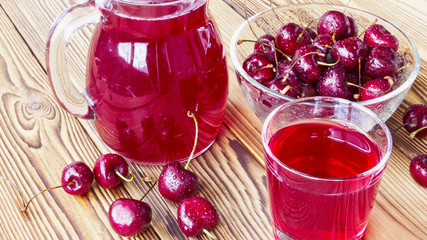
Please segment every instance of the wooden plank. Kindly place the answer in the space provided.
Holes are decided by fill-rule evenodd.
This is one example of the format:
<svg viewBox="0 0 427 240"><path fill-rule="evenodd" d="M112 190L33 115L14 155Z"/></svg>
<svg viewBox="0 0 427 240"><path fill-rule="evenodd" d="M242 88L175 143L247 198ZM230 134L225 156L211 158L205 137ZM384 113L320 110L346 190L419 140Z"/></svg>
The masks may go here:
<svg viewBox="0 0 427 240"><path fill-rule="evenodd" d="M425 191L414 184L407 172L408 156L414 156L414 154L426 152L425 141L406 139L404 130L400 129L394 133L395 149L382 184L380 192L371 219L368 232L368 239L402 239L394 236L400 236L406 239L422 239L425 235L426 219L414 213L423 211L422 207L425 202ZM402 105L388 123L393 132L399 126L401 114L406 106L415 103L425 102L426 83L425 54L425 20L425 14L422 7L425 2L419 0L408 2L400 1L374 4L367 1L354 1L349 5L361 8L366 8L384 15L393 15L392 23L396 19L398 26L407 27L411 33L416 46L422 46L419 50L422 57L422 67L416 84ZM52 20L67 6L75 2L57 1L54 4L48 1L40 1L36 3L22 0L18 1L4 0L2 5L5 9L39 61L44 67L44 40L50 24L46 23ZM239 139L258 159L262 159L262 150L259 137L261 123L250 111L236 83L234 74L230 65L230 98L226 120L227 126ZM243 17L233 11L241 12L242 1L211 2L211 12L215 17L227 48L232 34L239 24L243 21ZM82 49L90 34L82 33L81 41L77 40L76 46L77 52L71 59L76 63L72 67L77 69L84 60L84 51L78 52ZM163 216L153 220L153 225L157 226L165 222L173 223L176 206L171 204L166 211L171 211ZM107 151L97 139L96 134L89 123L83 120L82 124L90 136L103 153ZM242 228L238 223L227 222L233 229L239 237L253 237L252 232L244 236L247 227ZM139 182L135 185L126 186L132 196L140 196L141 189L147 189L143 183ZM135 171L141 174L158 174L160 169L135 166ZM168 238L168 233L177 233L176 227L174 230L166 229L155 229L162 237ZM243 155L249 160L236 170L244 171L248 163L252 164L250 156ZM268 8L268 1L263 1L261 6L257 0L256 4L260 9L264 6ZM242 206L250 206L248 202L230 210L234 211ZM265 194L259 194L258 199L266 198ZM162 201L162 199L155 197L152 202ZM227 185L222 181L218 181L218 185ZM226 161L225 157L217 160L221 162ZM230 179L234 179L237 175L229 175ZM261 210L257 208L256 213L263 214ZM276 1L275 4L280 4L286 1ZM108 203L104 203L103 208L108 207ZM103 190L95 189L97 194ZM155 209L163 214L162 209ZM234 139L231 135L226 139ZM12 232L6 228L4 232ZM408 183L411 188L405 188ZM251 11L257 12L258 8ZM198 172L199 166L195 165ZM200 172L205 168L200 167ZM253 171L258 171L256 166ZM261 229L266 229L263 224ZM233 163L236 158L232 158ZM112 193L104 192L108 195ZM263 199L261 203L266 203ZM260 207L265 208L265 204ZM263 219L264 224L267 220ZM205 194L213 194L209 192ZM117 196L109 196L113 198Z"/></svg>

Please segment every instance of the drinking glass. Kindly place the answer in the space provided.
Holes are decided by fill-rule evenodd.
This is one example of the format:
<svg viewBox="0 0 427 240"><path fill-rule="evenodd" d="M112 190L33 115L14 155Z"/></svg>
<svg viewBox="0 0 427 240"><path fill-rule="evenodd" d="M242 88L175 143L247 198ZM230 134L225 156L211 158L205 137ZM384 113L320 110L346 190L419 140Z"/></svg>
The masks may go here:
<svg viewBox="0 0 427 240"><path fill-rule="evenodd" d="M392 137L385 123L372 111L356 103L342 99L326 97L304 98L289 102L277 108L269 115L264 124L262 132L262 140L265 154L269 196L273 228L275 239L285 240L292 239L360 239L365 231L370 213L373 206L383 172L386 166L392 150Z"/></svg>

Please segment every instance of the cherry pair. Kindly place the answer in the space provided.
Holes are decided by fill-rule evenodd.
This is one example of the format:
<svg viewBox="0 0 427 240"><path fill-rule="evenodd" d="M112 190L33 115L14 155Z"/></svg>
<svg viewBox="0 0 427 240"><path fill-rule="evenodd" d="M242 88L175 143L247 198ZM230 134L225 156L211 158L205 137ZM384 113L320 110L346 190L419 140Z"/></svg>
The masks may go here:
<svg viewBox="0 0 427 240"><path fill-rule="evenodd" d="M409 132L412 138L425 138L427 135L427 105L421 104L415 104L406 109L403 116L403 125L405 129ZM416 157L411 160L410 166L409 170L411 175L416 182L422 186L426 188L427 186L427 154L423 154Z"/></svg>
<svg viewBox="0 0 427 240"><path fill-rule="evenodd" d="M203 197L198 196L192 197L197 191L199 185L197 175L183 167L179 162L171 162L162 169L159 179L159 191L163 197L173 202L179 203L178 210L178 224L181 230L186 236L193 237L204 233L213 238L215 237L208 231L212 230L219 224L219 216L217 211L213 204Z"/></svg>
<svg viewBox="0 0 427 240"><path fill-rule="evenodd" d="M94 179L94 177L99 185L104 188L113 188L120 184L121 180L132 181L133 175L131 179L127 179L125 176L129 174L128 165L124 158L116 154L105 154L97 159L93 172L86 163L80 161L74 162L68 165L63 169L61 179L61 185L43 190L36 194L26 203L25 202L21 212L26 212L31 201L40 194L47 191L59 188L63 188L65 192L71 195L83 195L88 192Z"/></svg>
<svg viewBox="0 0 427 240"><path fill-rule="evenodd" d="M193 197L198 189L198 177L192 172L188 170L191 161L197 144L198 132L198 127L197 120L193 113L188 112L188 116L193 118L196 128L194 146L189 158L185 167L183 167L178 161L171 162L164 166L159 177L159 193L165 198L173 202L179 203L178 210L178 224L182 232L189 237L193 237L202 234L203 232L212 238L215 238L209 231L214 229L219 223L219 215L214 205L203 197L197 196Z"/></svg>
<svg viewBox="0 0 427 240"><path fill-rule="evenodd" d="M24 209L21 211L26 211L30 202L39 194L48 190L62 187L66 192L72 195L82 195L88 192L94 179L95 179L99 186L109 189L113 188L119 185L122 180L128 181L132 181L134 176L131 172L131 179L125 178L129 173L128 165L125 159L119 155L110 153L100 156L96 161L93 171L83 162L75 162L65 167L62 173L61 186L56 187L44 190L32 197L28 203L24 205ZM114 231L123 236L132 236L146 229L150 224L152 215L150 206L141 200L146 196L139 200L123 198L117 200L109 207L109 221ZM153 185L150 190L155 186Z"/></svg>

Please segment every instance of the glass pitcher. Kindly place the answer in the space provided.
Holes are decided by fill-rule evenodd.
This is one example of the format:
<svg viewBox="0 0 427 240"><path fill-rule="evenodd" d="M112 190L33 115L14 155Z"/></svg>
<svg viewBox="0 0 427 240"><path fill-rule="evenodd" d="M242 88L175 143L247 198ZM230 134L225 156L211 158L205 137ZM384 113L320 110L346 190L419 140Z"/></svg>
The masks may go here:
<svg viewBox="0 0 427 240"><path fill-rule="evenodd" d="M196 141L195 157L199 155L209 148L217 136L225 114L228 91L228 77L224 49L221 38L211 17L208 12L208 0L93 0L72 6L56 20L51 29L47 45L46 56L48 76L57 99L63 108L77 117L94 120L94 124L101 139L115 151L134 162L147 165L161 165L173 160L182 161L187 160ZM89 24L96 24L90 44L86 69L86 91L79 94L75 87L69 87L72 80L67 69L66 48L76 30Z"/></svg>

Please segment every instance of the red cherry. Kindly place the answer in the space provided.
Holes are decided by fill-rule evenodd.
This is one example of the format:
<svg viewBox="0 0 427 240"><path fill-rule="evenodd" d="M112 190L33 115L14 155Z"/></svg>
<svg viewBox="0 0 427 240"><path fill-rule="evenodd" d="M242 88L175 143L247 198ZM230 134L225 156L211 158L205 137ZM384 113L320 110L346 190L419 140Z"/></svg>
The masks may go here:
<svg viewBox="0 0 427 240"><path fill-rule="evenodd" d="M399 42L397 38L388 31L384 26L378 24L374 24L370 26L369 26L366 31L364 37L364 41L368 46L371 49L381 45L387 46L391 48L396 52L397 52L399 46Z"/></svg>
<svg viewBox="0 0 427 240"><path fill-rule="evenodd" d="M364 101L376 98L382 96L386 94L392 90L394 85L393 86L392 80L388 79L377 78L375 79L370 80L363 85L361 90L359 99L360 101Z"/></svg>
<svg viewBox="0 0 427 240"><path fill-rule="evenodd" d="M326 62L326 58L322 50L313 45L308 45L300 48L296 51L294 56L295 68L295 72L301 82L306 83L313 83L317 82L320 78L322 74L324 67L319 64L319 62Z"/></svg>
<svg viewBox="0 0 427 240"><path fill-rule="evenodd" d="M362 65L368 56L368 48L366 44L362 41L356 37L350 37L345 39L344 39L337 42L333 45L333 49L331 50L331 54L333 61L339 61L347 70L354 71L358 70L359 62L359 58ZM385 76L380 76L383 77Z"/></svg>
<svg viewBox="0 0 427 240"><path fill-rule="evenodd" d="M254 53L259 53L265 55L272 64L276 63L276 61L280 61L284 56L278 51L276 51L275 41L275 37L269 34L267 34L260 37L259 36L259 41L255 42L254 47Z"/></svg>
<svg viewBox="0 0 427 240"><path fill-rule="evenodd" d="M201 234L207 230L212 231L219 223L219 215L214 205L204 198L199 196L188 198L179 203L178 209L178 224L181 230L185 235L189 237L193 237L197 236Z"/></svg>
<svg viewBox="0 0 427 240"><path fill-rule="evenodd" d="M285 81L285 77L283 76L276 78L267 83L265 86L276 92L295 98L296 98L301 96L302 86L301 82L298 79L295 75L289 75ZM268 100L270 95L265 93L261 93L262 97ZM276 97L272 97L274 98L269 100L274 102L274 99Z"/></svg>
<svg viewBox="0 0 427 240"><path fill-rule="evenodd" d="M331 10L333 11L328 11L321 16L318 23L317 29L317 33L320 34L327 34L331 35L335 34L335 39L339 40L344 38L347 33L350 24L348 19L346 15L344 13L337 11Z"/></svg>
<svg viewBox="0 0 427 240"><path fill-rule="evenodd" d="M125 159L121 156L117 154L110 153L100 156L96 161L93 170L96 182L102 187L108 189L113 188L119 185L122 180L130 181L134 178L129 179L125 179L129 172L128 165Z"/></svg>
<svg viewBox="0 0 427 240"><path fill-rule="evenodd" d="M357 35L358 30L358 26L356 20L354 18L347 16L348 22L349 20L349 25L347 29L346 34L345 33L344 38L352 37L356 37Z"/></svg>
<svg viewBox="0 0 427 240"><path fill-rule="evenodd" d="M284 76L286 74L291 75L295 75L294 68L292 66L293 64L294 63L286 59L284 59L278 63L277 70L277 76Z"/></svg>
<svg viewBox="0 0 427 240"><path fill-rule="evenodd" d="M264 83L270 81L274 76L274 66L272 62L264 55L259 53L255 53L247 57L242 66L245 71L255 80L263 84Z"/></svg>
<svg viewBox="0 0 427 240"><path fill-rule="evenodd" d="M152 216L152 211L150 206L146 203L142 201L146 196L154 187L158 181L155 181L143 196L140 200L133 199L127 198L122 198L115 200L110 206L108 215L108 219L113 230L117 233L123 236L127 237L135 235L147 229L151 222ZM155 179L146 176L145 181L148 182L155 180Z"/></svg>
<svg viewBox="0 0 427 240"><path fill-rule="evenodd" d="M329 46L333 46L334 42L331 35L327 34L320 34L315 38L314 39L312 45L313 45L319 48L324 52L327 54L328 54L331 48L327 47Z"/></svg>
<svg viewBox="0 0 427 240"><path fill-rule="evenodd" d="M411 175L416 182L420 185L426 188L427 188L427 154L426 154L415 157L411 161L409 170Z"/></svg>
<svg viewBox="0 0 427 240"><path fill-rule="evenodd" d="M336 64L336 65L329 67L323 74L321 78L318 83L318 89L319 95L324 96L337 97L346 99L351 100L352 96L352 92L346 84L346 72L344 67L340 64Z"/></svg>
<svg viewBox="0 0 427 240"><path fill-rule="evenodd" d="M289 23L282 26L279 30L276 36L276 44L279 49L284 53L288 55L293 56L296 50L306 45L310 44L310 39L309 34L302 28L297 24L293 23Z"/></svg>
<svg viewBox="0 0 427 240"><path fill-rule="evenodd" d="M92 171L84 162L74 162L69 165L65 167L62 173L61 182L63 186L65 192L72 195L82 195L88 192L94 179Z"/></svg>
<svg viewBox="0 0 427 240"><path fill-rule="evenodd" d="M159 191L162 196L171 201L175 202L179 202L186 198L193 196L196 192L198 188L198 179L196 175L192 172L183 168L181 164L175 161L173 161L164 166L160 174L159 179Z"/></svg>
<svg viewBox="0 0 427 240"><path fill-rule="evenodd" d="M302 83L301 86L301 97L309 97L318 96L317 84L316 83L312 84L308 84Z"/></svg>
<svg viewBox="0 0 427 240"><path fill-rule="evenodd" d="M311 40L315 39L317 37L317 33L313 30L310 28L305 28L305 30L308 34Z"/></svg>
<svg viewBox="0 0 427 240"><path fill-rule="evenodd" d="M159 179L159 191L163 197L169 200L174 202L178 202L193 195L197 191L198 187L198 179L196 175L191 171L187 170L193 157L195 150L197 146L198 138L198 124L196 116L192 112L188 111L186 116L193 118L195 125L195 131L194 144L185 168L183 168L181 164L175 161L171 162L164 166L161 172Z"/></svg>
<svg viewBox="0 0 427 240"><path fill-rule="evenodd" d="M427 105L419 104L418 104L410 106L408 109L407 108L403 116L403 123L406 130L410 133L411 133L411 136L419 138L423 138L427 136Z"/></svg>
<svg viewBox="0 0 427 240"><path fill-rule="evenodd" d="M142 201L138 200L125 198L115 200L111 205L109 209L109 221L112 228L115 232L122 236L129 237L137 234L147 229L151 222L152 216L152 211L150 206L146 203Z"/></svg>
<svg viewBox="0 0 427 240"><path fill-rule="evenodd" d="M393 76L396 71L397 67L397 56L394 50L390 47L381 45L372 49L367 58L364 69L364 76L372 78L381 78L387 76Z"/></svg>

